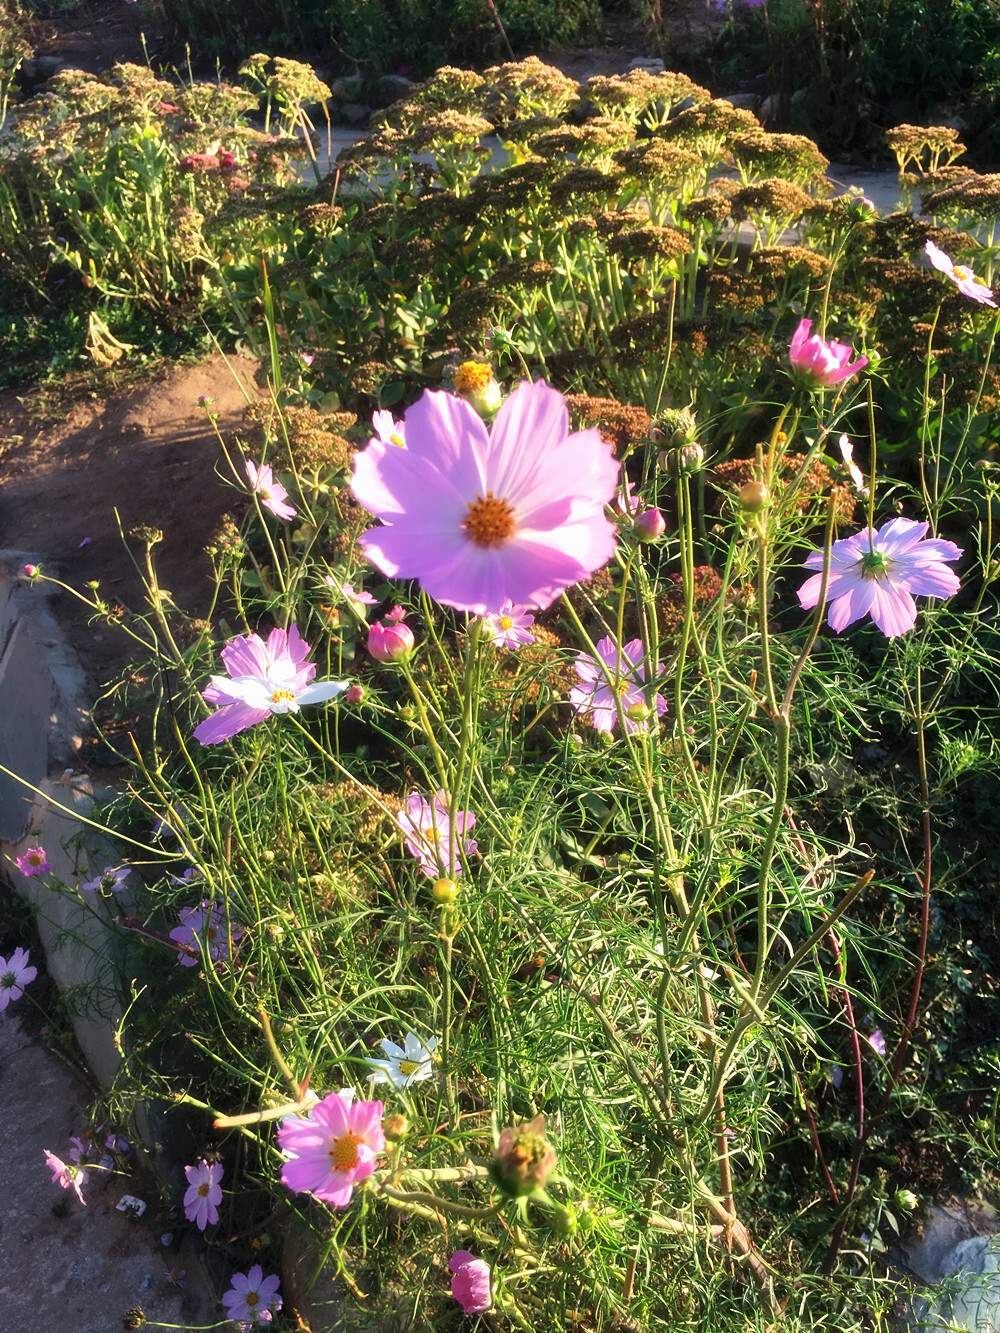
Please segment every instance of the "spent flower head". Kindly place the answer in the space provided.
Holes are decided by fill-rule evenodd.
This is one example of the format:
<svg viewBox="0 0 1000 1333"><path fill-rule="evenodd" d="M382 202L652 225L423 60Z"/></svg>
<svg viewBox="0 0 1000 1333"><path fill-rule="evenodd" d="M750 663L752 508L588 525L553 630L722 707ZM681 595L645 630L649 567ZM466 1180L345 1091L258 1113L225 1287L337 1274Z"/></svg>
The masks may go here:
<svg viewBox="0 0 1000 1333"><path fill-rule="evenodd" d="M519 1127L504 1129L500 1135L491 1169L491 1175L498 1187L511 1198L524 1197L544 1188L546 1182L557 1161L557 1152L545 1136L546 1116L540 1112L531 1122L522 1123Z"/></svg>

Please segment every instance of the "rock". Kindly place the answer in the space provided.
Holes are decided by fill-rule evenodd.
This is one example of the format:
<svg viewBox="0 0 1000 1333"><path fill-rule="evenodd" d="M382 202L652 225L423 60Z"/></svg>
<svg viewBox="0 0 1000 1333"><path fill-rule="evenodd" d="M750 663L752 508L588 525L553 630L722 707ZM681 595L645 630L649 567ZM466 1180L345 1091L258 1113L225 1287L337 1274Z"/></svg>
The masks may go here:
<svg viewBox="0 0 1000 1333"><path fill-rule="evenodd" d="M748 110L756 113L761 102L759 95L751 92L736 92L738 93L725 94L721 100L727 101L735 107Z"/></svg>
<svg viewBox="0 0 1000 1333"><path fill-rule="evenodd" d="M760 120L766 124L774 119L778 116L780 105L780 97L776 94L771 94L761 100L756 112Z"/></svg>
<svg viewBox="0 0 1000 1333"><path fill-rule="evenodd" d="M28 84L36 82L38 78L38 67L36 59L32 58L23 61L19 67L18 74L20 81L24 84Z"/></svg>
<svg viewBox="0 0 1000 1333"><path fill-rule="evenodd" d="M35 62L37 69L37 78L47 80L61 71L65 66L65 62L61 57L54 55L42 55L36 57Z"/></svg>
<svg viewBox="0 0 1000 1333"><path fill-rule="evenodd" d="M658 58L635 57L629 64L626 69L625 74L637 69L642 69L653 75L661 74L665 72L665 66L663 60Z"/></svg>
<svg viewBox="0 0 1000 1333"><path fill-rule="evenodd" d="M394 102L407 99L413 84L411 79L399 74L383 74L376 82L376 95L378 99L379 105L388 105Z"/></svg>
<svg viewBox="0 0 1000 1333"><path fill-rule="evenodd" d="M329 82L331 98L337 102L358 103L362 95L362 80L356 76L345 76Z"/></svg>
<svg viewBox="0 0 1000 1333"><path fill-rule="evenodd" d="M921 1299L915 1303L914 1320L910 1327L917 1333L928 1333L932 1330L947 1330L951 1333L994 1333L1000 1325L1000 1236L978 1236L960 1242L954 1247L944 1265L946 1275L936 1296L929 1300Z"/></svg>
<svg viewBox="0 0 1000 1333"><path fill-rule="evenodd" d="M371 114L370 108L357 103L343 103L339 108L340 117L346 124L359 126L367 123Z"/></svg>

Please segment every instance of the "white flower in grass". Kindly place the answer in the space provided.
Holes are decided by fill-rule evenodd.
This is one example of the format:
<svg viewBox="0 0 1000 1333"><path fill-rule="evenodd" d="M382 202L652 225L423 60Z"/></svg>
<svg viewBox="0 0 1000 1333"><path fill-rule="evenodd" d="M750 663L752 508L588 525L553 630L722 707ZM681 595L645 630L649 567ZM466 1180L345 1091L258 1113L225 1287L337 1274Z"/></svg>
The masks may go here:
<svg viewBox="0 0 1000 1333"><path fill-rule="evenodd" d="M374 1082L390 1082L398 1089L404 1089L412 1083L432 1078L433 1054L437 1044L437 1038L432 1036L426 1044L411 1031L405 1035L403 1048L385 1038L380 1043L388 1059L368 1059L367 1063L372 1067Z"/></svg>

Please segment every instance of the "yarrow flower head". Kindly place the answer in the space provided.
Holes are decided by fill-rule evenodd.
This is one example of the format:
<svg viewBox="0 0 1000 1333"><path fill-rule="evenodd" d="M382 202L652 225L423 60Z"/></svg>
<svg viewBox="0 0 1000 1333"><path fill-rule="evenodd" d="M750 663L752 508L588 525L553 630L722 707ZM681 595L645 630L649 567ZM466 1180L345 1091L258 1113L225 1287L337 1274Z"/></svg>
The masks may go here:
<svg viewBox="0 0 1000 1333"><path fill-rule="evenodd" d="M915 594L947 598L959 591L959 579L944 563L958 559L962 550L947 540L925 538L930 524L896 517L876 531L870 529L833 543L826 599L831 603L828 619L831 628L838 633L869 613L880 630L890 639L911 630L916 620ZM804 567L818 571L797 591L801 606L805 609L815 606L820 594L824 557L822 551L811 552Z"/></svg>
<svg viewBox="0 0 1000 1333"><path fill-rule="evenodd" d="M515 650L536 640L528 627L534 623L534 616L527 614L524 607L516 606L508 599L497 613L486 615L483 619L484 628L493 646Z"/></svg>
<svg viewBox="0 0 1000 1333"><path fill-rule="evenodd" d="M198 965L201 959L203 948L213 963L231 959L236 943L243 937L244 931L237 927L227 929L225 917L221 905L204 900L200 905L182 909L179 914L181 924L169 932L170 938L181 947L176 959L182 966L191 967Z"/></svg>
<svg viewBox="0 0 1000 1333"><path fill-rule="evenodd" d="M274 479L271 467L263 462L259 468L250 460L246 460L246 470L251 490L256 493L260 504L278 518L289 520L295 517L297 512L295 508L285 502L288 494L284 487Z"/></svg>
<svg viewBox="0 0 1000 1333"><path fill-rule="evenodd" d="M284 1118L277 1134L277 1142L286 1159L281 1172L281 1180L292 1192L307 1192L335 1207L343 1207L350 1201L355 1185L373 1174L376 1157L386 1148L381 1122L384 1104L380 1101L353 1101L353 1088L327 1096L312 1106L306 1116L291 1115Z"/></svg>
<svg viewBox="0 0 1000 1333"><path fill-rule="evenodd" d="M375 1083L390 1082L396 1089L403 1089L413 1083L431 1078L433 1073L433 1054L437 1044L437 1037L432 1037L425 1043L413 1033L406 1033L403 1048L384 1038L380 1043L388 1059L369 1058L366 1062L375 1071L373 1076Z"/></svg>
<svg viewBox="0 0 1000 1333"><path fill-rule="evenodd" d="M246 1326L252 1327L258 1323L266 1324L272 1322L273 1314L282 1309L282 1299L278 1293L280 1278L274 1274L265 1278L261 1265L253 1265L246 1274L233 1274L230 1289L223 1294L221 1303L225 1306L227 1318L237 1321L243 1321Z"/></svg>
<svg viewBox="0 0 1000 1333"><path fill-rule="evenodd" d="M81 891L99 891L103 893L116 892L124 887L124 883L130 872L130 868L127 864L119 867L107 866L102 873L87 881L80 884Z"/></svg>
<svg viewBox="0 0 1000 1333"><path fill-rule="evenodd" d="M461 1250L454 1253L449 1262L449 1267L453 1275L451 1283L452 1295L460 1304L465 1315L488 1311L492 1303L490 1287L491 1273L489 1265L483 1260L475 1257L469 1251Z"/></svg>
<svg viewBox="0 0 1000 1333"><path fill-rule="evenodd" d="M196 1164L184 1167L186 1177L189 1183L183 1200L184 1216L202 1231L209 1225L218 1223L218 1207L222 1199L221 1180L225 1171L221 1163L208 1163L203 1157Z"/></svg>
<svg viewBox="0 0 1000 1333"><path fill-rule="evenodd" d="M25 986L37 977L37 969L29 963L29 952L23 948L17 947L8 960L0 957L0 1012L6 1009L7 1005L21 998Z"/></svg>
<svg viewBox="0 0 1000 1333"><path fill-rule="evenodd" d="M459 877L462 873L459 849L469 858L478 851L476 840L463 837L474 826L476 815L467 811L457 811L455 817L455 853L452 857L451 820L448 795L442 790L438 790L430 803L417 791L409 793L403 810L397 817L396 822L404 834L407 848L419 861L422 871L433 879L445 876Z"/></svg>
<svg viewBox="0 0 1000 1333"><path fill-rule="evenodd" d="M39 846L34 848L29 848L24 855L16 858L17 867L24 876L29 877L50 872L52 867L47 858L44 848Z"/></svg>
<svg viewBox="0 0 1000 1333"><path fill-rule="evenodd" d="M993 296L991 288L977 280L971 268L953 263L947 254L928 239L925 244L925 253L933 266L948 277L962 294L979 303L995 308L997 304Z"/></svg>
<svg viewBox="0 0 1000 1333"><path fill-rule="evenodd" d="M347 688L348 681L313 682L317 666L306 661L310 650L294 625L288 632L280 628L273 629L265 643L257 634L231 640L222 650L222 661L230 677L214 676L202 695L206 701L222 706L194 730L194 737L204 745L220 743L276 714L298 712L301 705L329 700Z"/></svg>
<svg viewBox="0 0 1000 1333"><path fill-rule="evenodd" d="M803 318L797 328L790 343L789 357L793 370L801 381L810 387L835 385L868 366L868 358L862 355L852 362L853 349L848 345L833 341L827 342L817 335L810 336L812 321Z"/></svg>
<svg viewBox="0 0 1000 1333"><path fill-rule="evenodd" d="M67 1163L48 1150L43 1150L46 1162L52 1173L52 1183L58 1184L64 1189L73 1189L81 1204L86 1205L82 1191L88 1180L89 1174L82 1163L83 1159L79 1146L70 1151L75 1161Z"/></svg>
<svg viewBox="0 0 1000 1333"><path fill-rule="evenodd" d="M649 709L644 691L647 675L642 663L643 649L641 639L633 639L620 652L612 637L604 637L596 645L597 659L583 652L579 653L575 665L577 675L583 683L570 691L570 703L580 712L590 712L594 728L609 733L613 733L620 722L615 700L620 699L627 732L631 734L646 729L649 723ZM658 719L667 708L666 702L658 693L652 702Z"/></svg>
<svg viewBox="0 0 1000 1333"><path fill-rule="evenodd" d="M406 449L374 441L356 457L352 487L356 499L385 524L359 538L369 557L389 576L418 579L426 592L441 603L482 616L506 603L546 609L564 589L586 578L612 556L615 527L602 511L615 492L619 468L596 428L569 434L567 408L562 395L542 382L521 384L501 407L491 431L465 400L441 391L426 391L406 414Z"/></svg>

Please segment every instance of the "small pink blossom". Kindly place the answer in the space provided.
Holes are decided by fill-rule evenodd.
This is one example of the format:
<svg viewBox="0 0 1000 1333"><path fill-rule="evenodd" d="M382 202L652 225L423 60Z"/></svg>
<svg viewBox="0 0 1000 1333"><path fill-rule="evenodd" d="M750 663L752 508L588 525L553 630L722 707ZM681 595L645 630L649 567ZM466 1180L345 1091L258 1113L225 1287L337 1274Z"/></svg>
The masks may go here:
<svg viewBox="0 0 1000 1333"><path fill-rule="evenodd" d="M848 345L833 341L827 342L817 335L810 336L811 320L803 319L798 325L790 344L789 357L793 370L809 386L831 386L839 383L865 368L869 359L863 355L851 363L853 349Z"/></svg>
<svg viewBox="0 0 1000 1333"><path fill-rule="evenodd" d="M398 604L393 606L389 612L382 619L388 623L396 623L404 620L407 614L407 610Z"/></svg>
<svg viewBox="0 0 1000 1333"><path fill-rule="evenodd" d="M453 1275L451 1283L452 1295L460 1304L465 1314L485 1312L491 1308L491 1273L489 1265L483 1260L475 1257L469 1251L461 1250L454 1253L449 1262L449 1267Z"/></svg>
<svg viewBox="0 0 1000 1333"><path fill-rule="evenodd" d="M508 599L497 613L488 615L483 618L484 628L492 644L497 647L515 650L536 640L528 627L534 623L534 616L526 613L526 608L513 605Z"/></svg>
<svg viewBox="0 0 1000 1333"><path fill-rule="evenodd" d="M877 626L890 639L911 630L916 620L915 594L947 598L959 591L959 578L944 563L958 559L962 550L949 541L925 538L930 524L897 517L877 531L866 530L832 543L826 600L830 603L828 622L837 634L869 613ZM804 567L818 571L798 590L799 603L805 610L816 605L822 584L823 551L814 551L808 556Z"/></svg>
<svg viewBox="0 0 1000 1333"><path fill-rule="evenodd" d="M408 625L400 622L393 624L382 621L372 625L369 630L367 645L368 651L375 660L384 663L394 663L404 661L412 654L415 644L415 638Z"/></svg>
<svg viewBox="0 0 1000 1333"><path fill-rule="evenodd" d="M222 1303L226 1309L226 1318L236 1321L245 1321L244 1327L271 1323L275 1312L282 1308L282 1299L278 1293L280 1278L274 1274L265 1278L261 1265L253 1265L246 1275L238 1273L233 1275L230 1288L222 1296Z"/></svg>
<svg viewBox="0 0 1000 1333"><path fill-rule="evenodd" d="M29 952L21 947L17 947L8 960L0 957L0 1012L6 1009L7 1005L21 998L25 986L37 977L37 969L29 963Z"/></svg>
<svg viewBox="0 0 1000 1333"><path fill-rule="evenodd" d="M867 1039L875 1052L882 1057L886 1057L887 1048L885 1039L881 1030L876 1029Z"/></svg>
<svg viewBox="0 0 1000 1333"><path fill-rule="evenodd" d="M16 863L18 868L24 876L29 877L50 872L52 867L47 858L44 848L40 846L29 849L24 855L16 858Z"/></svg>
<svg viewBox="0 0 1000 1333"><path fill-rule="evenodd" d="M620 699L626 731L631 734L648 728L649 710L645 688L648 677L642 662L643 650L641 639L633 639L620 652L612 637L604 637L596 645L597 659L584 652L579 653L574 667L582 684L570 690L570 703L580 712L592 714L592 725L598 730L612 734L620 722L615 700ZM656 717L660 717L667 708L666 702L658 693L652 702Z"/></svg>
<svg viewBox="0 0 1000 1333"><path fill-rule="evenodd" d="M925 253L933 266L948 277L962 294L979 303L995 308L997 304L993 296L991 288L977 280L971 268L956 264L938 247L929 238L925 244Z"/></svg>
<svg viewBox="0 0 1000 1333"><path fill-rule="evenodd" d="M343 697L345 702L350 705L356 705L361 703L365 697L365 691L363 686L357 684L349 687L345 692Z"/></svg>
<svg viewBox="0 0 1000 1333"><path fill-rule="evenodd" d="M222 1199L221 1180L225 1171L221 1163L208 1163L203 1157L195 1164L184 1168L186 1177L189 1183L183 1199L184 1216L202 1231L218 1222L218 1207Z"/></svg>
<svg viewBox="0 0 1000 1333"><path fill-rule="evenodd" d="M405 426L403 421L395 419L390 411L383 409L373 413L372 426L378 441L405 449Z"/></svg>
<svg viewBox="0 0 1000 1333"><path fill-rule="evenodd" d="M373 1173L377 1156L385 1149L385 1141L381 1123L384 1104L380 1101L353 1102L353 1088L328 1095L313 1105L306 1116L290 1115L284 1118L277 1132L277 1142L286 1159L281 1172L281 1180L292 1192L307 1192L335 1207L343 1207L350 1201L355 1185Z"/></svg>
<svg viewBox="0 0 1000 1333"><path fill-rule="evenodd" d="M364 607L376 605L378 600L371 594L364 590L356 591L350 583L341 583L331 574L324 576L324 583L349 603L352 608L362 619L365 615Z"/></svg>
<svg viewBox="0 0 1000 1333"><path fill-rule="evenodd" d="M445 392L428 390L406 413L406 446L403 450L375 439L354 459L353 495L384 524L363 534L359 541L375 564L390 577L418 579L426 593L446 605L481 616L506 602L545 609L568 587L584 579L609 560L615 548L615 528L603 511L615 492L619 468L596 428L571 434L565 398L546 384L522 382L503 404L490 431L466 400Z"/></svg>
<svg viewBox="0 0 1000 1333"><path fill-rule="evenodd" d="M476 815L467 811L456 811L454 821L456 834L454 855L452 851L452 820L449 811L449 798L443 790L438 790L430 803L417 791L409 792L404 809L397 818L396 822L404 834L407 848L418 860L424 873L434 879L444 876L459 877L462 873L459 849L469 858L479 850L475 840L463 836L474 826Z"/></svg>
<svg viewBox="0 0 1000 1333"><path fill-rule="evenodd" d="M213 963L232 958L235 945L246 933L240 928L227 929L225 916L219 903L211 904L205 899L200 905L181 909L180 914L180 925L169 932L169 937L182 947L178 953L177 960L182 966L195 967L201 960L203 948Z"/></svg>
<svg viewBox="0 0 1000 1333"><path fill-rule="evenodd" d="M80 1164L81 1156L78 1148L73 1148L71 1155L75 1155L77 1159L75 1163L66 1163L48 1150L43 1150L46 1162L52 1173L52 1183L58 1184L64 1189L73 1189L81 1204L86 1205L82 1190L89 1177L88 1171Z"/></svg>
<svg viewBox="0 0 1000 1333"><path fill-rule="evenodd" d="M284 520L290 520L296 516L296 508L284 503L288 494L284 487L274 479L272 470L269 465L262 463L259 468L249 458L245 464L251 490L256 494L261 505L277 517Z"/></svg>

